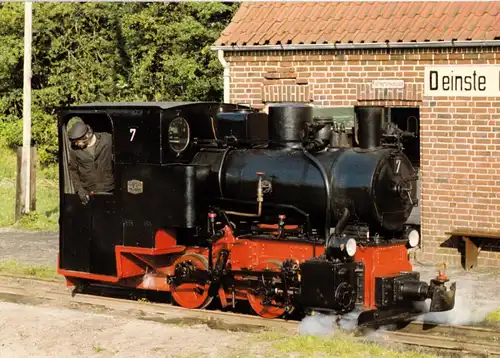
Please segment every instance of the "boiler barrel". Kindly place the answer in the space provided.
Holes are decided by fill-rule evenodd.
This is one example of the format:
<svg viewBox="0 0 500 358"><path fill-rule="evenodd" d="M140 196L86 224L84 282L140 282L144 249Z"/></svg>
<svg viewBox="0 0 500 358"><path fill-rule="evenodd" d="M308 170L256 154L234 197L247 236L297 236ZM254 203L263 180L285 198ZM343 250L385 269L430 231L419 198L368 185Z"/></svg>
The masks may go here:
<svg viewBox="0 0 500 358"><path fill-rule="evenodd" d="M350 211L352 220L359 219L376 229L397 230L404 224L411 212L407 197L396 191L401 178L407 175L412 168L407 158L403 156L399 175L394 175L392 170L391 153L388 149L362 153L351 149L319 153L316 157L325 170L330 191L331 227L334 227L346 208ZM256 149L252 150L234 150L228 153L221 175L223 192L225 198L256 202L257 172L264 172L263 179L271 184L271 192L264 195L264 202L269 203L293 205L310 214L321 233L325 224L326 200L325 180L319 168L300 150L281 150Z"/></svg>
<svg viewBox="0 0 500 358"><path fill-rule="evenodd" d="M271 184L271 192L264 194L264 203L268 203L292 205L306 212L310 215L312 222L316 222L323 233L326 209L326 200L325 181L319 168L300 150L234 150L229 153L224 164L223 177L223 193L226 198L256 202L257 172L264 173L263 180ZM330 153L328 157L318 158L326 170L327 174L335 159L341 155L342 151Z"/></svg>

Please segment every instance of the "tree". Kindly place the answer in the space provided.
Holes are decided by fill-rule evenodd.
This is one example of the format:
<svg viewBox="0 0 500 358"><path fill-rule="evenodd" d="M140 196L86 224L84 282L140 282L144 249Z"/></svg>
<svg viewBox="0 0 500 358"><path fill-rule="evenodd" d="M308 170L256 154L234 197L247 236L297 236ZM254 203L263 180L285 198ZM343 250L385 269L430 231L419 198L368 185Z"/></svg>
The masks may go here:
<svg viewBox="0 0 500 358"><path fill-rule="evenodd" d="M98 101L135 101L222 100L222 67L210 47L230 21L239 4L233 3L184 3L35 3L33 7L32 112L32 140L39 148L39 156L42 163L47 164L54 162L57 158L49 152L57 150L57 140L55 108L67 105ZM0 8L0 111L0 133L10 145L22 145L23 34L24 12L22 3L3 3Z"/></svg>

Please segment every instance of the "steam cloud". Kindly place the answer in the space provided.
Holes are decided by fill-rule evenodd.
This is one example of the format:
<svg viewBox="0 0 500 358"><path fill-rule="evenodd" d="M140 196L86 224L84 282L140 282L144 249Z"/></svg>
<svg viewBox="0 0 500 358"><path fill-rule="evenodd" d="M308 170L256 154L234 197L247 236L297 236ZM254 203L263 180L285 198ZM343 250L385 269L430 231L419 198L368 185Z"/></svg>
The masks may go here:
<svg viewBox="0 0 500 358"><path fill-rule="evenodd" d="M497 308L495 303L476 299L477 291L478 288L473 286L471 283L464 280L460 282L457 279L457 288L455 300L455 305L452 310L444 312L429 312L429 302L419 302L420 307L425 313L415 318L426 323L454 325L473 325L484 321L488 313Z"/></svg>
<svg viewBox="0 0 500 358"><path fill-rule="evenodd" d="M299 325L299 333L302 335L329 335L333 334L334 330L334 323L337 316L331 315L316 314L316 315L307 316L303 319Z"/></svg>
<svg viewBox="0 0 500 358"><path fill-rule="evenodd" d="M360 311L353 311L343 316L331 315L318 313L304 318L299 325L299 333L302 335L330 335L334 334L335 329L339 328L345 331L354 331L357 327L357 321Z"/></svg>

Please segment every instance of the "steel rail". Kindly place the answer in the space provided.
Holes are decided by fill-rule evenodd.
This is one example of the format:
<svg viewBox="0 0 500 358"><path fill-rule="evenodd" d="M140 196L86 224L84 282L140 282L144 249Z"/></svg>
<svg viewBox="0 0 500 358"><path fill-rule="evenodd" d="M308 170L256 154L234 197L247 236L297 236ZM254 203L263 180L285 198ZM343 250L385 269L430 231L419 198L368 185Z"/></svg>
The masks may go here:
<svg viewBox="0 0 500 358"><path fill-rule="evenodd" d="M463 353L485 354L489 357L500 357L500 344L488 342L476 342L478 341L470 342L466 341L461 338L454 338L442 336L432 336L412 333L398 332L385 332L388 339L395 343L400 343L404 344L450 351L457 351Z"/></svg>
<svg viewBox="0 0 500 358"><path fill-rule="evenodd" d="M150 302L140 302L128 299L84 294L80 294L72 295L61 283L25 278L21 278L9 276L12 280L19 281L6 283L0 280L0 301L4 300L2 296L9 295L13 298L19 298L19 302L40 301L45 301L44 303L55 306L68 306L73 307L79 304L103 308L127 314L141 311L148 314L164 316L168 315L177 318L202 318L208 320L218 320L228 324L237 322L241 325L246 325L263 328L274 328L285 329L289 331L297 331L298 327L298 322L281 319L266 320L256 316L230 312L216 311L204 309L187 309L169 304ZM34 289L34 285L41 286ZM48 286L44 287L45 282Z"/></svg>
<svg viewBox="0 0 500 358"><path fill-rule="evenodd" d="M412 321L405 327L398 330L397 332L418 334L424 336L448 336L452 337L456 336L461 337L465 337L477 340L491 340L500 342L500 329L484 327L464 325L457 326L455 325L442 324L430 322Z"/></svg>

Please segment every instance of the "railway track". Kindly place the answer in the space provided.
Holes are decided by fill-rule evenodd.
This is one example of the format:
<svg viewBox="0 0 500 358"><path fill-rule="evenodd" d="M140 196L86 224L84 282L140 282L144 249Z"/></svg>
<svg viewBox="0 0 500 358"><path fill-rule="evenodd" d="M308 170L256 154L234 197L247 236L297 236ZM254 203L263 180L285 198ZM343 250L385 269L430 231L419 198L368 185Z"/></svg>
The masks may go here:
<svg viewBox="0 0 500 358"><path fill-rule="evenodd" d="M385 332L388 339L395 343L399 343L435 349L442 351L452 352L475 356L496 357L500 357L500 330L498 329L468 326L432 325L421 322L411 322L407 327L397 331Z"/></svg>
<svg viewBox="0 0 500 358"><path fill-rule="evenodd" d="M210 327L229 330L252 332L275 329L292 333L298 332L299 322L279 319L271 320L265 320L259 317L245 314L208 310L190 310L162 303L146 302L139 302L132 299L83 294L72 295L70 289L66 288L63 282L56 280L51 281L17 276L0 275L0 300L20 303L85 310L137 317L137 318L175 324L182 323L188 324L203 323ZM463 356L500 357L500 329L466 326L435 325L422 322L414 321L395 331L389 331L383 330L377 331L377 338L387 342L396 343L413 346L418 346L437 351L452 353ZM367 337L362 335L357 337L362 340Z"/></svg>

